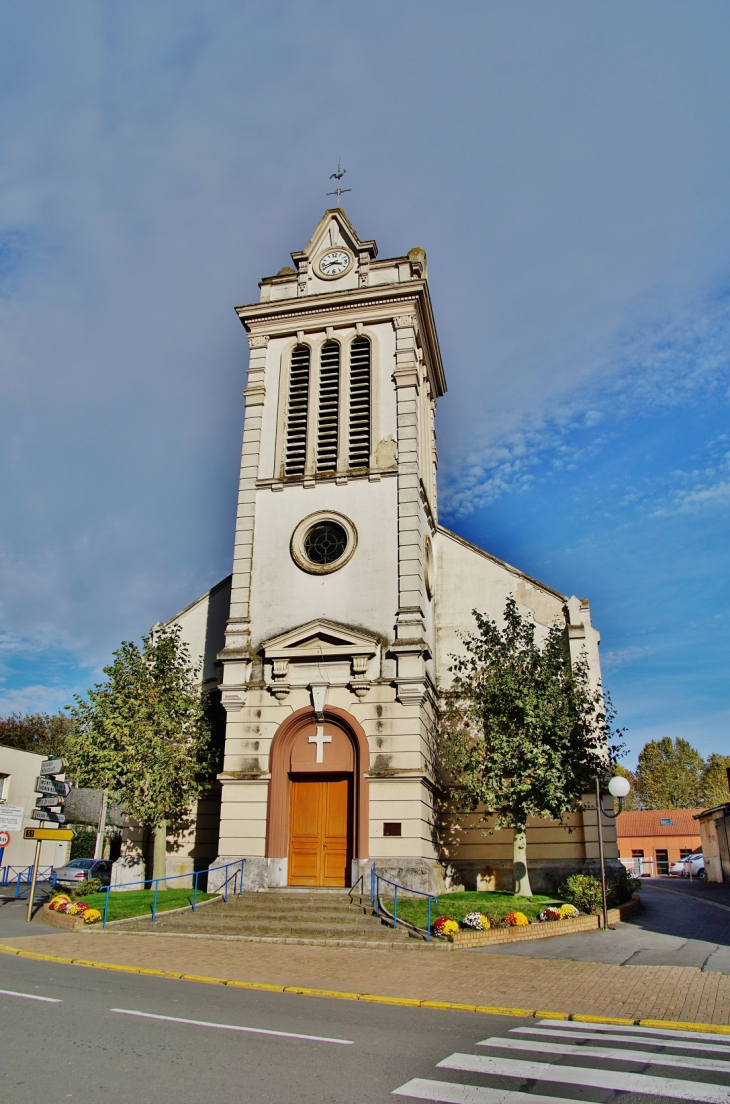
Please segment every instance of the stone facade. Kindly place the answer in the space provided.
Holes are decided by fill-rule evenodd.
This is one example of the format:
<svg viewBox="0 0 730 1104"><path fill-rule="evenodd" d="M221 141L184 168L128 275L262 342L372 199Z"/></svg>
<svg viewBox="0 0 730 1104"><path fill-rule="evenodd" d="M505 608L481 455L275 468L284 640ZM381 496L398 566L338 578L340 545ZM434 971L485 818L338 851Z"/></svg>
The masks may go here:
<svg viewBox="0 0 730 1104"><path fill-rule="evenodd" d="M428 288L425 252L416 248L403 256L379 261L374 241L362 241L340 208L326 212L304 250L291 254L295 267L262 281L260 302L237 308L250 350L232 576L173 619L205 664L206 683L218 692L226 715L218 861L246 857L246 884L253 889L286 884L338 884L333 855L346 833L347 863L341 878L349 885L374 861L381 872L415 888L442 891L446 885L501 885L510 875L511 833L488 836L466 824L457 838L443 839L439 828L435 738L438 694L475 607L499 621L509 594L544 632L556 621L564 625L572 655L586 651L595 681L599 681L598 640L587 602L564 597L438 525L434 420L437 401L447 389ZM565 826L537 822L528 827L528 856L536 890L597 858L595 812L590 809ZM330 781L348 780L347 826L326 828L327 817L336 819ZM297 798L314 828L297 828L293 787L309 785ZM615 831L605 822L610 857L615 857Z"/></svg>

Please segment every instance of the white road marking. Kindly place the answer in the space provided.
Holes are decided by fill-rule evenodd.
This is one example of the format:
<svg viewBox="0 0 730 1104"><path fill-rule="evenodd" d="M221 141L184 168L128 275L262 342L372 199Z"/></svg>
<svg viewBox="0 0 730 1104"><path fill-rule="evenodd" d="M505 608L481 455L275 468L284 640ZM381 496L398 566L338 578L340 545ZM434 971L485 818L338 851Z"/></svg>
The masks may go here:
<svg viewBox="0 0 730 1104"><path fill-rule="evenodd" d="M679 1079L658 1077L635 1073L566 1066L555 1064L456 1053L438 1063L438 1067L477 1073L574 1085L625 1092L631 1092L661 1096L687 1101L697 1101L703 1104L730 1104L730 1087Z"/></svg>
<svg viewBox="0 0 730 1104"><path fill-rule="evenodd" d="M12 991L1 989L0 994L51 1003L62 1003L62 999L52 998L31 994Z"/></svg>
<svg viewBox="0 0 730 1104"><path fill-rule="evenodd" d="M663 1036L674 1038L701 1039L723 1042L730 1047L730 1034L710 1033L673 1029L656 1028L650 1027L623 1025L590 1024L585 1022L544 1019L537 1022L542 1026L552 1026L567 1030L595 1031L600 1033L620 1031L627 1034L648 1035L656 1037Z"/></svg>
<svg viewBox="0 0 730 1104"><path fill-rule="evenodd" d="M423 1100L442 1102L446 1104L583 1104L572 1099L521 1092L415 1078L394 1091L392 1095L408 1096Z"/></svg>
<svg viewBox="0 0 730 1104"><path fill-rule="evenodd" d="M110 1012L169 1022L235 1031L311 1041L344 1045L354 1045L354 1041L336 1038L325 1037L234 1025L168 1016L118 1008L111 1008Z"/></svg>
<svg viewBox="0 0 730 1104"><path fill-rule="evenodd" d="M645 1036L633 1037L629 1035L607 1032L598 1036L595 1032L588 1030L575 1030L567 1034L557 1028L521 1027L510 1030L510 1034L521 1034L543 1036L548 1036L554 1038L596 1040L636 1044L640 1043L683 1050L697 1050L706 1052L730 1055L730 1038L725 1045L720 1045L695 1041L682 1041L674 1039L649 1038ZM624 1031L619 1026L616 1031Z"/></svg>
<svg viewBox="0 0 730 1104"><path fill-rule="evenodd" d="M476 1045L520 1051L530 1051L549 1055L578 1056L649 1065L658 1065L698 1071L726 1073L730 1073L730 1062L719 1059L706 1059L666 1054L659 1054L647 1051L622 1049L611 1047L592 1047L581 1044L557 1043L498 1037L492 1037Z"/></svg>

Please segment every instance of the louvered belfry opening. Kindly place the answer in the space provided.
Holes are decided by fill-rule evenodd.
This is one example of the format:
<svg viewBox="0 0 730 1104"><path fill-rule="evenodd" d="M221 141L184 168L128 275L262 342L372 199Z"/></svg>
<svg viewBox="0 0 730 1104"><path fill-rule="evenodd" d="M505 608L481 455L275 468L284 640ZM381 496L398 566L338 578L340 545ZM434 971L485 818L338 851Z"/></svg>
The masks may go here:
<svg viewBox="0 0 730 1104"><path fill-rule="evenodd" d="M351 345L350 364L349 448L349 468L369 468L370 458L371 415L371 349L370 342L367 338L357 337Z"/></svg>
<svg viewBox="0 0 730 1104"><path fill-rule="evenodd" d="M337 468L340 377L340 345L336 342L328 342L322 347L320 359L319 402L317 432L317 471L322 472L335 472Z"/></svg>
<svg viewBox="0 0 730 1104"><path fill-rule="evenodd" d="M285 474L292 477L303 476L305 472L306 455L310 365L310 350L308 346L299 345L293 350L290 371L287 422L285 464Z"/></svg>

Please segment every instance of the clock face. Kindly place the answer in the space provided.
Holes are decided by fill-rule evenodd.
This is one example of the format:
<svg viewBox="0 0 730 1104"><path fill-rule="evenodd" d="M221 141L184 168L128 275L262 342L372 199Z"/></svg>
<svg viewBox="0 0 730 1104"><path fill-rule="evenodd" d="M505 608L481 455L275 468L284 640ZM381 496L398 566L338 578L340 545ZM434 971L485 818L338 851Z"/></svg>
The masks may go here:
<svg viewBox="0 0 730 1104"><path fill-rule="evenodd" d="M349 254L342 250L329 250L321 259L319 263L320 272L324 275L330 277L338 276L344 273L349 267L351 258Z"/></svg>

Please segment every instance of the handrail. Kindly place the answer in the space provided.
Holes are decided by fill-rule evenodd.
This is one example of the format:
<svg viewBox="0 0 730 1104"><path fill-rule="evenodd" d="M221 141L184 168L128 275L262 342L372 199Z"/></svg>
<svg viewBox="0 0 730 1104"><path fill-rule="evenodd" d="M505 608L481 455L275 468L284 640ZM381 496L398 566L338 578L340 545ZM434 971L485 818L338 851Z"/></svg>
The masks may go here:
<svg viewBox="0 0 730 1104"><path fill-rule="evenodd" d="M245 858L193 873L193 897L192 912L196 911L198 887L198 881L201 874L208 874L217 870L226 870L230 867L235 867L234 873L226 876L222 886L223 890L224 902L227 903L228 897L228 883L233 879L235 892L236 878L240 877L238 894L242 893ZM148 882L154 883L153 907L152 911L151 922L155 921L157 909L157 900L160 882L165 882L190 877L190 872L182 874L155 879L143 879L111 886L102 887L106 897L103 916L102 930L106 929L110 895L110 891L141 885L144 889Z"/></svg>
<svg viewBox="0 0 730 1104"><path fill-rule="evenodd" d="M353 901L353 896L356 895L360 897L361 901L365 895L365 888L364 884L365 874L363 873L350 888L348 892L348 896L352 905ZM356 894L356 890L358 885L362 887L360 892Z"/></svg>
<svg viewBox="0 0 730 1104"><path fill-rule="evenodd" d="M418 891L394 882L377 874L375 862L371 869L371 907L375 906L375 913L379 918L381 907L388 916L393 915L393 929L397 928L398 888L408 893L426 897L428 901L428 921L426 933L426 941L430 943L431 933L431 912L432 902L438 903L438 897L422 891ZM391 915L380 900L380 882L394 886L394 911ZM413 930L422 931L408 922L401 920L401 924Z"/></svg>

